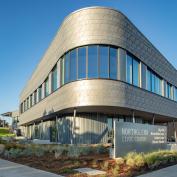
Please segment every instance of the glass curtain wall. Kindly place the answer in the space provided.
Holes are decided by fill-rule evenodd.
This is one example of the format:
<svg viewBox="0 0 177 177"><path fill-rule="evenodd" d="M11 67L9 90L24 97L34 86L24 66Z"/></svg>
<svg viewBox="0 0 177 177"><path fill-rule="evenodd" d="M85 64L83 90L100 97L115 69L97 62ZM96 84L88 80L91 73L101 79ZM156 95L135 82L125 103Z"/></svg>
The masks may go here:
<svg viewBox="0 0 177 177"><path fill-rule="evenodd" d="M53 68L52 73L52 91L53 93L56 89L57 91L58 85L57 83L58 79L58 74L57 69L57 65Z"/></svg>
<svg viewBox="0 0 177 177"><path fill-rule="evenodd" d="M117 59L118 61L117 54L117 49L115 48L110 47L109 55L110 61L109 60L110 67L109 65L110 69L109 67L110 77L110 79L117 79L117 71L118 73L117 68L118 64L116 63L118 63Z"/></svg>
<svg viewBox="0 0 177 177"><path fill-rule="evenodd" d="M171 89L172 85L168 83L166 85L166 97L170 99L172 99L172 87Z"/></svg>
<svg viewBox="0 0 177 177"><path fill-rule="evenodd" d="M174 89L174 100L177 101L177 88L175 86Z"/></svg>
<svg viewBox="0 0 177 177"><path fill-rule="evenodd" d="M61 85L64 85L65 71L65 65L64 56L61 60L61 68L60 66L61 70L60 73L61 71Z"/></svg>
<svg viewBox="0 0 177 177"><path fill-rule="evenodd" d="M151 71L147 69L147 70L146 74L147 72L146 77L146 89L149 91L151 91L152 87L151 75Z"/></svg>
<svg viewBox="0 0 177 177"><path fill-rule="evenodd" d="M147 70L147 75L146 73L147 82L146 89L152 92L157 94L162 95L162 79L152 71L148 69Z"/></svg>
<svg viewBox="0 0 177 177"><path fill-rule="evenodd" d="M132 78L132 67L133 69L132 64L132 57L129 55L127 55L126 60L127 58L126 63L126 81L130 84L132 84L133 83Z"/></svg>
<svg viewBox="0 0 177 177"><path fill-rule="evenodd" d="M37 102L37 89L34 93L34 104L38 103Z"/></svg>
<svg viewBox="0 0 177 177"><path fill-rule="evenodd" d="M33 97L31 93L30 98L30 107L34 106L33 105Z"/></svg>
<svg viewBox="0 0 177 177"><path fill-rule="evenodd" d="M70 54L70 81L73 81L77 79L77 49L75 49L71 51Z"/></svg>
<svg viewBox="0 0 177 177"><path fill-rule="evenodd" d="M42 84L38 89L38 100L40 101L42 98Z"/></svg>
<svg viewBox="0 0 177 177"><path fill-rule="evenodd" d="M126 79L129 84L132 84L136 86L139 86L139 62L134 58L128 54L127 53L126 62Z"/></svg>
<svg viewBox="0 0 177 177"><path fill-rule="evenodd" d="M56 90L61 84L61 86L72 81L89 78L102 78L118 80L118 48L114 48L113 46L103 45L90 45L88 46L79 47L68 52L64 55L62 57L59 61L60 65L60 71L57 71L57 65L53 68L52 72L51 85L52 92ZM135 57L131 54L127 52L126 57L126 82L139 87L140 83L140 61ZM147 68L146 75L146 89L151 92L162 95L162 78L159 76L149 68ZM42 98L42 85L36 91L23 101L23 105L22 106L24 111L36 104L36 97L39 102ZM172 87L171 83L165 83L165 97L177 101L177 91L176 87ZM44 83L44 97L49 96L49 79L48 76ZM57 83L59 79L61 83ZM60 79L57 78L60 76Z"/></svg>
<svg viewBox="0 0 177 177"><path fill-rule="evenodd" d="M139 62L135 59L133 59L133 85L138 86L139 86Z"/></svg>
<svg viewBox="0 0 177 177"><path fill-rule="evenodd" d="M48 77L45 81L45 96L46 98L49 94L49 79Z"/></svg>
<svg viewBox="0 0 177 177"><path fill-rule="evenodd" d="M109 48L106 46L99 46L99 78L108 78L109 76Z"/></svg>
<svg viewBox="0 0 177 177"><path fill-rule="evenodd" d="M70 80L69 76L70 74L69 68L70 66L70 53L69 52L65 55L64 62L64 84L68 83Z"/></svg>
<svg viewBox="0 0 177 177"><path fill-rule="evenodd" d="M92 46L88 46L88 78L98 78L98 48L95 44L95 47L94 45Z"/></svg>
<svg viewBox="0 0 177 177"><path fill-rule="evenodd" d="M78 48L78 79L82 79L86 78L86 47L82 47Z"/></svg>

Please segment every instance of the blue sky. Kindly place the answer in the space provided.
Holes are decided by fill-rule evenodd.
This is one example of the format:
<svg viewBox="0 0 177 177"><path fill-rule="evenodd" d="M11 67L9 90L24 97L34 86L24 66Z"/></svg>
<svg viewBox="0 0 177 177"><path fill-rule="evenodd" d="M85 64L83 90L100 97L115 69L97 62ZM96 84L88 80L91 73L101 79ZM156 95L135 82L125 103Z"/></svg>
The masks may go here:
<svg viewBox="0 0 177 177"><path fill-rule="evenodd" d="M0 0L0 84L0 113L17 109L19 104L19 95L25 84L30 77L33 71L51 42L64 18L73 11L88 6L106 6L115 8L123 12L156 47L177 69L177 1L173 0L169 1L165 0Z"/></svg>

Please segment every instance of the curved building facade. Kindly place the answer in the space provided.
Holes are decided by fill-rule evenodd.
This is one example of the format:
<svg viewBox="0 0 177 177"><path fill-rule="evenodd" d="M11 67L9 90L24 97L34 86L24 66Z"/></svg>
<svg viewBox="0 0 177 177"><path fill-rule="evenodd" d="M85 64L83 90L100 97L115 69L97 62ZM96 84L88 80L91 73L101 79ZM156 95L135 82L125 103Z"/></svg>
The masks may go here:
<svg viewBox="0 0 177 177"><path fill-rule="evenodd" d="M30 138L36 138L69 144L72 143L98 143L107 142L109 138L109 132L111 132L113 119L117 119L121 121L144 123L166 123L177 119L177 71L167 60L129 20L126 16L114 9L102 7L88 7L72 13L64 20L55 37L27 84L21 93L20 98L20 114L19 123L25 135Z"/></svg>

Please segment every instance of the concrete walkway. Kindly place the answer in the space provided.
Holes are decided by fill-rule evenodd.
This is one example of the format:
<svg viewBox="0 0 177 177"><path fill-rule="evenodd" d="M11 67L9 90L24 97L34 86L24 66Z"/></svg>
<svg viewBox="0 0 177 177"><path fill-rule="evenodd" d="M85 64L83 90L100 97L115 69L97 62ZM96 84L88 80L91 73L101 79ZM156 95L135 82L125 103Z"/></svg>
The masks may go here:
<svg viewBox="0 0 177 177"><path fill-rule="evenodd" d="M144 175L138 176L139 177L177 177L177 165L173 165L175 166L172 166L158 170L150 173L148 173Z"/></svg>
<svg viewBox="0 0 177 177"><path fill-rule="evenodd" d="M36 169L26 166L15 163L5 160L0 159L0 177L37 177L35 176L40 177L62 177L62 176L51 173L44 171Z"/></svg>

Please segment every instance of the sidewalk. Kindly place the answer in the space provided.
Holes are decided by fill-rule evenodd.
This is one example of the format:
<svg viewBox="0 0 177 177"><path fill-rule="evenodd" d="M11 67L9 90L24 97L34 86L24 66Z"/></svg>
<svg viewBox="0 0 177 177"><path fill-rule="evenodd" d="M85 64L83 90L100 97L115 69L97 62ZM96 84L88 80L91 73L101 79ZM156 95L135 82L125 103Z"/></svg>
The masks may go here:
<svg viewBox="0 0 177 177"><path fill-rule="evenodd" d="M40 177L62 177L62 176L55 174L40 170L36 169L26 166L15 163L5 160L0 159L0 177L37 177L35 176Z"/></svg>
<svg viewBox="0 0 177 177"><path fill-rule="evenodd" d="M177 177L177 165L173 165L175 166L172 166L158 170L150 173L148 173L144 175L138 176L139 177Z"/></svg>

